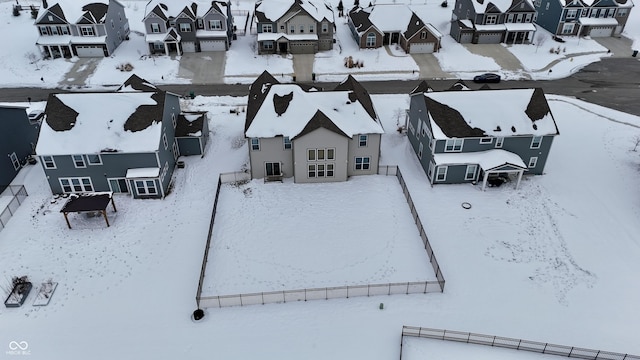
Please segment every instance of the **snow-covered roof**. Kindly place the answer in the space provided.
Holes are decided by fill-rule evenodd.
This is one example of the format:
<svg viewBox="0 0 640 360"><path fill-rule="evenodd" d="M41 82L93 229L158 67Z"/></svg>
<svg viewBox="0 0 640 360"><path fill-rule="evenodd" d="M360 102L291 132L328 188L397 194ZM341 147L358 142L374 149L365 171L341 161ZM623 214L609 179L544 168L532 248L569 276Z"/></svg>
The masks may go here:
<svg viewBox="0 0 640 360"><path fill-rule="evenodd" d="M326 116L339 130L349 137L359 134L380 133L384 131L377 118L372 118L361 102L351 97L352 91L304 91L298 84L275 84L270 86L259 110L245 133L246 137L273 137L281 135L293 138L300 134L319 111Z"/></svg>
<svg viewBox="0 0 640 360"><path fill-rule="evenodd" d="M405 31L410 20L414 12L406 5L402 4L377 4L373 6L362 10L370 12L369 19L377 28L384 32L401 32Z"/></svg>
<svg viewBox="0 0 640 360"><path fill-rule="evenodd" d="M542 89L508 89L506 90L450 91L424 93L425 100L433 134L436 139L491 136L502 137L524 135L533 135L537 136L558 134L558 130Z"/></svg>
<svg viewBox="0 0 640 360"><path fill-rule="evenodd" d="M476 164L480 165L481 169L485 171L493 169L502 165L508 164L525 169L527 168L520 156L514 153L500 149L492 149L492 150L462 153L438 153L433 155L435 164L438 165L451 165L472 164Z"/></svg>
<svg viewBox="0 0 640 360"><path fill-rule="evenodd" d="M618 25L618 21L614 18L591 18L581 17L580 19L579 17L579 21L582 25L593 26L616 26Z"/></svg>
<svg viewBox="0 0 640 360"><path fill-rule="evenodd" d="M276 21L286 14L293 5L297 3L306 12L317 21L322 21L324 18L333 23L334 21L334 16L332 8L330 4L324 1L294 0L260 0L256 2L255 11L263 14L265 18L271 21Z"/></svg>
<svg viewBox="0 0 640 360"><path fill-rule="evenodd" d="M86 11L81 10L83 7L89 4L103 4L108 6L108 0L89 0L82 2L75 0L51 0L47 2L48 8L41 7L36 18L36 22L39 22L44 14L46 14L48 10L52 10L58 5L62 11L67 22L71 23L75 23L79 21ZM99 22L104 22L104 15L101 19L95 19Z"/></svg>
<svg viewBox="0 0 640 360"><path fill-rule="evenodd" d="M461 20L457 20L460 22L468 28L473 28L474 25L471 20L467 19L459 19Z"/></svg>
<svg viewBox="0 0 640 360"><path fill-rule="evenodd" d="M98 44L105 43L106 39L106 35L102 36L93 36L89 37L79 36L73 36L71 40L73 44Z"/></svg>
<svg viewBox="0 0 640 360"><path fill-rule="evenodd" d="M160 42L168 41L172 41L174 39L171 37L178 37L174 40L179 41L181 40L181 36L174 31L170 31L166 33L145 34L145 40L147 43Z"/></svg>
<svg viewBox="0 0 640 360"><path fill-rule="evenodd" d="M474 24L475 29L481 31L504 31L506 28L504 24L481 25L475 24Z"/></svg>
<svg viewBox="0 0 640 360"><path fill-rule="evenodd" d="M275 41L281 38L284 38L288 40L306 40L313 41L318 40L318 36L315 34L297 34L275 33L257 33L257 41Z"/></svg>
<svg viewBox="0 0 640 360"><path fill-rule="evenodd" d="M503 24L505 25L507 31L536 31L536 26L531 23L507 23Z"/></svg>
<svg viewBox="0 0 640 360"><path fill-rule="evenodd" d="M156 178L159 176L160 172L160 168L154 167L156 168L132 168L127 170L126 174L126 178Z"/></svg>
<svg viewBox="0 0 640 360"><path fill-rule="evenodd" d="M496 7L502 12L506 12L513 4L513 0L471 0L471 4L472 3L477 14L481 14L485 13L490 4L492 4Z"/></svg>
<svg viewBox="0 0 640 360"><path fill-rule="evenodd" d="M36 42L36 45L69 45L71 42L72 36L70 35L62 35L58 36L39 36Z"/></svg>
<svg viewBox="0 0 640 360"><path fill-rule="evenodd" d="M148 152L157 150L160 142L161 126L161 119L151 119L150 125L138 131L125 130L125 125L129 119L142 105L159 105L152 97L156 92L117 92L115 93L85 93L51 94L45 111L46 119L42 124L36 151L38 155L95 154L105 151L112 152ZM60 127L65 129L53 130ZM145 113L145 116L153 115Z"/></svg>
<svg viewBox="0 0 640 360"><path fill-rule="evenodd" d="M214 6L222 15L226 16L226 12L218 7L225 5L218 2L214 5L212 0L207 0L150 0L145 7L145 17L149 15L149 13L155 10L160 12L159 16L164 16L165 18L176 17L187 8L187 14L191 16L202 17Z"/></svg>
<svg viewBox="0 0 640 360"><path fill-rule="evenodd" d="M208 38L206 37L215 38L224 38L228 37L226 31L220 30L197 30L196 33L196 37L201 38Z"/></svg>

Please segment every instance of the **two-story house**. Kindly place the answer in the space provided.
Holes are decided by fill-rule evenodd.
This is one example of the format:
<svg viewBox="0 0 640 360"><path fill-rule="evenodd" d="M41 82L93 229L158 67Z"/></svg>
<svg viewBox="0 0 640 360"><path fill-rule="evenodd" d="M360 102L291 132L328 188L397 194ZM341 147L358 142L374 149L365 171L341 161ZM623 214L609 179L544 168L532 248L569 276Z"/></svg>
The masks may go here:
<svg viewBox="0 0 640 360"><path fill-rule="evenodd" d="M0 194L9 185L26 162L27 158L34 153L38 135L39 124L35 121L30 121L24 107L2 105L0 108Z"/></svg>
<svg viewBox="0 0 640 360"><path fill-rule="evenodd" d="M99 0L91 2L86 2L71 0L43 0L43 6L39 8L35 22L39 35L36 44L46 57L56 58L60 57L69 58L73 56L84 57L101 57L110 56L114 51L124 40L128 39L130 30L124 7L118 0Z"/></svg>
<svg viewBox="0 0 640 360"><path fill-rule="evenodd" d="M413 149L431 184L464 183L472 183L481 182L484 190L488 180L494 176L515 177L518 185L523 174L542 174L547 160L554 137L559 134L556 124L542 89L473 90L459 91L422 92L429 87L424 84L415 89L410 96L410 107L407 118L407 135Z"/></svg>
<svg viewBox="0 0 640 360"><path fill-rule="evenodd" d="M206 51L227 51L233 38L234 28L230 1L196 1L174 0L150 0L146 6L143 20L146 34L145 39L152 54L159 53L169 55L173 53L177 54Z"/></svg>
<svg viewBox="0 0 640 360"><path fill-rule="evenodd" d="M553 34L560 35L572 35L596 37L602 37L617 36L621 34L627 22L631 10L634 5L632 0L535 0L534 4L537 14L536 23Z"/></svg>
<svg viewBox="0 0 640 360"><path fill-rule="evenodd" d="M245 126L245 136L248 142L251 173L252 178L265 178L265 180L279 180L292 177L298 183L346 181L349 176L372 174L376 174L378 170L381 136L384 132L370 97L362 85L350 76L332 90L326 91L297 84L281 84L266 71L251 85L249 96Z"/></svg>
<svg viewBox="0 0 640 360"><path fill-rule="evenodd" d="M134 75L117 92L50 93L45 110L45 120L41 126L36 152L42 165L53 194L110 191L117 193L129 193L135 198L162 198L167 195L179 150L174 135L180 109L179 96L159 89Z"/></svg>
<svg viewBox="0 0 640 360"><path fill-rule="evenodd" d="M422 19L405 4L381 4L364 8L354 7L348 14L347 18L350 31L361 49L376 48L386 45L397 44L407 53L430 53L437 52L440 47L442 35L436 28Z"/></svg>
<svg viewBox="0 0 640 360"><path fill-rule="evenodd" d="M488 44L507 43L528 43L532 41L536 30L534 23L536 12L530 0L456 0L452 15L450 34L458 43Z"/></svg>
<svg viewBox="0 0 640 360"><path fill-rule="evenodd" d="M283 54L290 53L306 54L333 49L335 25L334 15L331 5L323 1L299 0L258 0L255 5L255 9L252 19L257 28L258 54Z"/></svg>

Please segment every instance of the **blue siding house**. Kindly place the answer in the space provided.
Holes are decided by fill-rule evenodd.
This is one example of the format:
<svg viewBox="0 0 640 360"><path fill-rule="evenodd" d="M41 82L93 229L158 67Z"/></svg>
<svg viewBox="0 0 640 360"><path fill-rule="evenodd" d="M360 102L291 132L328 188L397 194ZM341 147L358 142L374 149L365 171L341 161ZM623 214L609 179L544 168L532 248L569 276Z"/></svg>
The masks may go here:
<svg viewBox="0 0 640 360"><path fill-rule="evenodd" d="M410 107L407 118L408 138L431 184L462 183L476 183L482 181L482 189L496 180L515 180L517 186L523 174L543 174L544 169L554 137L559 134L556 124L542 89L481 90L426 92L429 86L422 82L410 95Z"/></svg>
<svg viewBox="0 0 640 360"><path fill-rule="evenodd" d="M135 198L163 198L168 193L179 150L174 134L180 110L179 96L163 91L134 75L117 92L105 92L50 94L45 110L45 120L41 125L40 138L36 150L53 193L88 193L100 191L112 191L116 193L129 193Z"/></svg>
<svg viewBox="0 0 640 360"><path fill-rule="evenodd" d="M27 157L34 153L38 135L38 123L30 123L24 107L17 107L4 105L0 107L0 155L2 160L0 162L0 192L4 191L14 178L26 162Z"/></svg>
<svg viewBox="0 0 640 360"><path fill-rule="evenodd" d="M618 36L622 33L626 24L631 10L634 5L632 0L535 0L534 4L537 14L536 23L550 32L557 35L601 37Z"/></svg>
<svg viewBox="0 0 640 360"><path fill-rule="evenodd" d="M527 43L531 42L536 29L533 23L535 16L535 10L532 3L528 0L456 0L452 15L450 34L457 42L462 43L486 44L493 43Z"/></svg>

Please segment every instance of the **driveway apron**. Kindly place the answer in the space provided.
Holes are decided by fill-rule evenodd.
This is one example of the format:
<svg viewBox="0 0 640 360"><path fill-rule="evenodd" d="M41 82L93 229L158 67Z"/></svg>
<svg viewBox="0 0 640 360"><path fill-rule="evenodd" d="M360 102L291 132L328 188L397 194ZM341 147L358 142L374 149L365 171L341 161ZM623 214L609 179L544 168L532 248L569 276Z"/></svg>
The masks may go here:
<svg viewBox="0 0 640 360"><path fill-rule="evenodd" d="M68 72L64 75L63 79L60 83L60 85L65 86L84 86L87 80L94 72L97 66L102 59L103 58L78 58L77 60Z"/></svg>
<svg viewBox="0 0 640 360"><path fill-rule="evenodd" d="M294 54L293 57L293 64L294 74L296 78L296 82L312 82L313 65L315 54Z"/></svg>
<svg viewBox="0 0 640 360"><path fill-rule="evenodd" d="M224 73L226 61L226 51L217 51L215 52L184 53L181 57L178 73L178 77L192 80L192 84L219 84L224 83Z"/></svg>
<svg viewBox="0 0 640 360"><path fill-rule="evenodd" d="M632 47L633 41L625 37L597 37L595 38L591 38L609 50L613 53L612 57L617 57L615 58L624 57L631 57L633 52Z"/></svg>
<svg viewBox="0 0 640 360"><path fill-rule="evenodd" d="M519 60L501 44L462 44L466 49L475 54L491 58L502 68L502 70L518 72L524 70Z"/></svg>

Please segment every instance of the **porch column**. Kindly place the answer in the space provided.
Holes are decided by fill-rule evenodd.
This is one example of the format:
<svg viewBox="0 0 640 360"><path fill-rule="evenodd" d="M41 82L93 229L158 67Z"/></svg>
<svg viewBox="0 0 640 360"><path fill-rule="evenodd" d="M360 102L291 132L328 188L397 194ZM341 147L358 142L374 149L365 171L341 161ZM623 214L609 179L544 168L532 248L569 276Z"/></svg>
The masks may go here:
<svg viewBox="0 0 640 360"><path fill-rule="evenodd" d="M57 47L58 47L58 51L59 51L61 59L62 58L64 58L64 54L63 53L62 48L59 44Z"/></svg>
<svg viewBox="0 0 640 360"><path fill-rule="evenodd" d="M167 42L163 42L165 51L165 55L168 56L169 56L169 49L168 44Z"/></svg>
<svg viewBox="0 0 640 360"><path fill-rule="evenodd" d="M520 170L518 174L518 177L516 185L516 191L518 188L520 183L524 170Z"/></svg>
<svg viewBox="0 0 640 360"><path fill-rule="evenodd" d="M487 182L488 174L488 172L482 172L484 173L483 178L483 182L482 191L485 191Z"/></svg>

